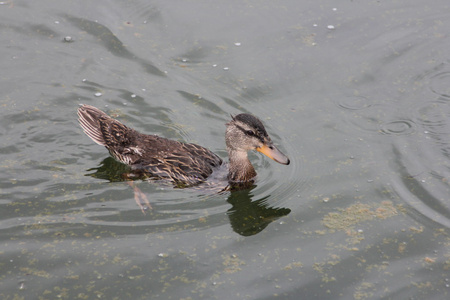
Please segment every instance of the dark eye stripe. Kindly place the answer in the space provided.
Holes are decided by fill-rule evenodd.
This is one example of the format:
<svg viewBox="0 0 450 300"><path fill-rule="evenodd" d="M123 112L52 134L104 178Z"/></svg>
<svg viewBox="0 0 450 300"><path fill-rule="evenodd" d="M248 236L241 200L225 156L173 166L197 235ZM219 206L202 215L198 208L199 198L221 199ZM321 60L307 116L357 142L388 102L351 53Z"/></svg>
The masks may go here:
<svg viewBox="0 0 450 300"><path fill-rule="evenodd" d="M258 131L255 134L255 132L251 130L247 130L240 126L236 124L236 127L240 130L245 134L248 136L254 137L258 139L262 142L264 143L264 137L263 139L264 134Z"/></svg>
<svg viewBox="0 0 450 300"><path fill-rule="evenodd" d="M240 130L245 134L249 136L255 136L256 134L251 130L247 130L240 126L236 124L236 127Z"/></svg>

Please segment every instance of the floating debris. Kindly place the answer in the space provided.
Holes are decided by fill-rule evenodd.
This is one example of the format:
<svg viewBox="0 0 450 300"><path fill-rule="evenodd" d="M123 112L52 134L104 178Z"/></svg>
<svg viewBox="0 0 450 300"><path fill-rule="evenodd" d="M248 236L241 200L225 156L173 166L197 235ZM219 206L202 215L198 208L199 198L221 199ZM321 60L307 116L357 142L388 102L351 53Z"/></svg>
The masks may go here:
<svg viewBox="0 0 450 300"><path fill-rule="evenodd" d="M63 38L63 41L69 43L74 42L73 38L71 36L67 36Z"/></svg>
<svg viewBox="0 0 450 300"><path fill-rule="evenodd" d="M97 92L93 95L97 97L103 96L102 95L102 93L101 92Z"/></svg>

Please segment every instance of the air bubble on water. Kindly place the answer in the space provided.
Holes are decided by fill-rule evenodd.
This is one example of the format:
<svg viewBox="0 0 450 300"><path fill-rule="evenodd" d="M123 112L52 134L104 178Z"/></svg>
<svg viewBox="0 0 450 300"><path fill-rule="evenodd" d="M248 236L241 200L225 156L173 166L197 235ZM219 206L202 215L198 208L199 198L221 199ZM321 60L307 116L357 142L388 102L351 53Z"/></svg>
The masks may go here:
<svg viewBox="0 0 450 300"><path fill-rule="evenodd" d="M187 59L185 58L182 59L183 62L187 62Z"/></svg>
<svg viewBox="0 0 450 300"><path fill-rule="evenodd" d="M217 67L217 64L213 64L212 67Z"/></svg>
<svg viewBox="0 0 450 300"><path fill-rule="evenodd" d="M103 96L102 95L102 93L101 92L97 92L93 95L97 97Z"/></svg>
<svg viewBox="0 0 450 300"><path fill-rule="evenodd" d="M335 26L333 25L329 25L326 27L330 30L334 30L335 28Z"/></svg>
<svg viewBox="0 0 450 300"><path fill-rule="evenodd" d="M337 11L337 8L332 8L333 11Z"/></svg>
<svg viewBox="0 0 450 300"><path fill-rule="evenodd" d="M241 46L241 43L239 42L234 43L235 46Z"/></svg>
<svg viewBox="0 0 450 300"><path fill-rule="evenodd" d="M228 67L224 67L224 68L222 69L226 71L230 69Z"/></svg>
<svg viewBox="0 0 450 300"><path fill-rule="evenodd" d="M82 82L86 82L88 80L84 78L83 80L82 78Z"/></svg>
<svg viewBox="0 0 450 300"><path fill-rule="evenodd" d="M65 36L63 40L64 42L69 43L73 42L74 41L72 37L70 36Z"/></svg>
<svg viewBox="0 0 450 300"><path fill-rule="evenodd" d="M136 98L136 94L131 94L131 98Z"/></svg>
<svg viewBox="0 0 450 300"><path fill-rule="evenodd" d="M315 23L314 22L313 27L317 27L319 25Z"/></svg>
<svg viewBox="0 0 450 300"><path fill-rule="evenodd" d="M127 106L127 102L124 102L123 105L126 106Z"/></svg>
<svg viewBox="0 0 450 300"><path fill-rule="evenodd" d="M370 179L367 180L368 183L371 183L375 180Z"/></svg>
<svg viewBox="0 0 450 300"><path fill-rule="evenodd" d="M54 21L55 24L59 24L60 22L56 20L57 21Z"/></svg>

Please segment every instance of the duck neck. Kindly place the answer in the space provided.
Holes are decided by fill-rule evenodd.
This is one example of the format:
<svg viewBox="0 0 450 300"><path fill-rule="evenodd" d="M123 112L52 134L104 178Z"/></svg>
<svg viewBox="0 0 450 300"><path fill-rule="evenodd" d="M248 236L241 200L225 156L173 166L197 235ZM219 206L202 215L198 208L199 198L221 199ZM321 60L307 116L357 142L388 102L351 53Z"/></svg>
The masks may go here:
<svg viewBox="0 0 450 300"><path fill-rule="evenodd" d="M229 165L228 180L231 182L247 182L252 180L256 176L256 172L254 168L248 158L246 151L239 151L231 149L228 149L229 159Z"/></svg>

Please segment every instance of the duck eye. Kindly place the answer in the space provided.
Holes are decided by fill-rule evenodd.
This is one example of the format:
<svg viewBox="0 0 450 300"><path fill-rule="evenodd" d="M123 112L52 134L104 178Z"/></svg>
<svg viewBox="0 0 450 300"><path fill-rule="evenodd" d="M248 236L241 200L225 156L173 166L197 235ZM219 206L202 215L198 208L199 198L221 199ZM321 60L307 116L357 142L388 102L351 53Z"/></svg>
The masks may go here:
<svg viewBox="0 0 450 300"><path fill-rule="evenodd" d="M256 134L251 130L247 130L245 133L249 136L253 136Z"/></svg>

